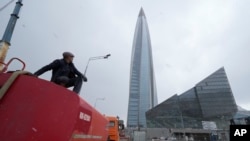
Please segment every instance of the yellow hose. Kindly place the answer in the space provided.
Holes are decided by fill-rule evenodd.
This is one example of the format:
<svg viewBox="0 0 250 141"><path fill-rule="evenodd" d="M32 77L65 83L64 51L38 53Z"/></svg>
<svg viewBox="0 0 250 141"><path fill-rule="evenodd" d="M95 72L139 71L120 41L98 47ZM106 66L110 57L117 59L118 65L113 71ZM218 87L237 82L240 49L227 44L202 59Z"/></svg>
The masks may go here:
<svg viewBox="0 0 250 141"><path fill-rule="evenodd" d="M9 48L9 44L8 44L5 42L0 42L0 62L4 63L5 61L6 55ZM0 72L3 68L3 64L0 64Z"/></svg>
<svg viewBox="0 0 250 141"><path fill-rule="evenodd" d="M19 75L28 74L32 74L30 72L24 71L17 71L13 73L10 77L4 84L0 90L0 101L4 95L5 95L7 91L11 86L16 79L17 79Z"/></svg>

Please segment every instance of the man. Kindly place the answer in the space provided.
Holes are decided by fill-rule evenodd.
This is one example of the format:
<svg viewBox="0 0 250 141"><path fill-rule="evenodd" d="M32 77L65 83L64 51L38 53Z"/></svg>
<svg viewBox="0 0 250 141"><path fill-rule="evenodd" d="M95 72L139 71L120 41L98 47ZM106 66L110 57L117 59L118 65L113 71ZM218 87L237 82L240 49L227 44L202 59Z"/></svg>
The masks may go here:
<svg viewBox="0 0 250 141"><path fill-rule="evenodd" d="M43 67L34 73L34 75L39 76L44 73L50 70L52 70L52 74L51 81L59 85L61 85L67 88L70 87L74 86L73 91L79 94L82 84L82 80L86 82L87 82L87 78L80 72L76 69L73 63L73 60L74 56L72 53L68 52L64 52L63 55L63 59L57 59L55 60L51 63L50 64Z"/></svg>

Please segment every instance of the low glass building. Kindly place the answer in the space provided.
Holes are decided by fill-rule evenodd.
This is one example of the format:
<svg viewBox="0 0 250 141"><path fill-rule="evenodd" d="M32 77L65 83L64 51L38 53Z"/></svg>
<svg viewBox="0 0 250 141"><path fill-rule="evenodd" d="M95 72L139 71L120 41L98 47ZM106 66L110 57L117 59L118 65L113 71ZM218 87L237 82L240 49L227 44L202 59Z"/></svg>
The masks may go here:
<svg viewBox="0 0 250 141"><path fill-rule="evenodd" d="M223 67L218 70L197 84L194 87L180 95L175 95L171 97L155 107L151 109L146 112L147 127L152 128L181 128L214 129L228 129L230 124L230 119L234 118L237 111L237 107L229 82L227 76Z"/></svg>

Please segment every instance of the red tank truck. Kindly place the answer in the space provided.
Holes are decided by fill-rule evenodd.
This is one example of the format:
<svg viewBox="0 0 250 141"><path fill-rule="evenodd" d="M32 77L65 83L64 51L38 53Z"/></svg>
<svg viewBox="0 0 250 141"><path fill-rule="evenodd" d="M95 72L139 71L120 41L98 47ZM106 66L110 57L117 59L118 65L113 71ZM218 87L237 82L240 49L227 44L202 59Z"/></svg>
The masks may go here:
<svg viewBox="0 0 250 141"><path fill-rule="evenodd" d="M11 59L8 63L4 63L10 43L10 41L19 12L22 5L22 0L18 0L13 13L10 18L9 23L5 31L3 38L0 43L0 119L0 141L107 141L108 137L108 120L94 108L78 95L75 93L65 88L48 81L32 76L29 72L23 71L25 67L25 63L21 60L17 58ZM24 67L20 69L21 71L8 72L8 66L14 59L21 61Z"/></svg>

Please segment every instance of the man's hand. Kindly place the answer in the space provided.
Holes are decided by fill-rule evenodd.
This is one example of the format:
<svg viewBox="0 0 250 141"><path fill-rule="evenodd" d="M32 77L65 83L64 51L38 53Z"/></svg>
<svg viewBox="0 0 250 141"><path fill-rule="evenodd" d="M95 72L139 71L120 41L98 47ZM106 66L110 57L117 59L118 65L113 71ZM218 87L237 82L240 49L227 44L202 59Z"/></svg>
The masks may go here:
<svg viewBox="0 0 250 141"><path fill-rule="evenodd" d="M82 75L82 78L84 82L87 82L87 77L84 75Z"/></svg>

